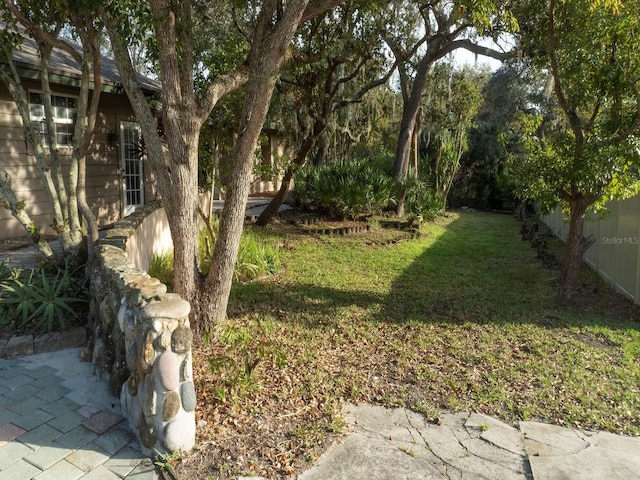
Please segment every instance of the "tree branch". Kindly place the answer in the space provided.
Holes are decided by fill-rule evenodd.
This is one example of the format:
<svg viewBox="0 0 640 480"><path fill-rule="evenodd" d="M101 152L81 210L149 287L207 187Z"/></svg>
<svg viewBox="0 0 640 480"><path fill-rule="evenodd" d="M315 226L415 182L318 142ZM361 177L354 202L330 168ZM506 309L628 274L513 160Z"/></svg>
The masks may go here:
<svg viewBox="0 0 640 480"><path fill-rule="evenodd" d="M198 117L203 121L208 117L219 100L225 95L237 89L246 83L249 77L249 71L247 63L243 63L234 71L228 74L217 77L211 83L202 97L198 99Z"/></svg>
<svg viewBox="0 0 640 480"><path fill-rule="evenodd" d="M511 58L514 58L516 53L515 49L505 52L482 46L474 43L468 39L463 39L461 40L456 40L451 42L447 45L437 52L437 58L441 58L457 49L464 49L476 54L496 59L497 60L504 61Z"/></svg>
<svg viewBox="0 0 640 480"><path fill-rule="evenodd" d="M619 136L619 140L624 140L634 133L640 126L640 91L638 87L634 82L631 86L634 91L636 99L636 113L635 118L632 124Z"/></svg>
<svg viewBox="0 0 640 480"><path fill-rule="evenodd" d="M558 66L556 54L555 15L555 0L551 0L549 15L549 55L552 74L554 78L554 89L560 106L565 113L572 129L576 137L576 145L580 148L584 143L584 133L582 129L580 119L576 111L569 106L568 101L565 95Z"/></svg>
<svg viewBox="0 0 640 480"><path fill-rule="evenodd" d="M368 84L364 86L349 100L344 100L338 104L334 110L341 108L349 104L361 102L364 95L371 90L377 87L386 83L392 75L396 69L399 63L399 59L397 59L385 75L377 79L372 80Z"/></svg>
<svg viewBox="0 0 640 480"><path fill-rule="evenodd" d="M3 0L6 6L19 23L25 27L35 39L62 50L71 55L74 60L80 64L82 61L82 56L75 48L65 41L36 26L23 12L19 10L12 0Z"/></svg>
<svg viewBox="0 0 640 480"><path fill-rule="evenodd" d="M301 24L316 17L325 13L331 9L345 2L347 0L310 0L303 14L302 19L300 23Z"/></svg>
<svg viewBox="0 0 640 480"><path fill-rule="evenodd" d="M148 157L156 172L163 172L166 162L164 151L157 133L157 121L148 105L143 92L138 84L136 76L126 44L118 33L117 22L110 12L103 10L101 14L109 35L113 51L120 74L122 83L134 109L137 119L145 135L145 146L148 153Z"/></svg>

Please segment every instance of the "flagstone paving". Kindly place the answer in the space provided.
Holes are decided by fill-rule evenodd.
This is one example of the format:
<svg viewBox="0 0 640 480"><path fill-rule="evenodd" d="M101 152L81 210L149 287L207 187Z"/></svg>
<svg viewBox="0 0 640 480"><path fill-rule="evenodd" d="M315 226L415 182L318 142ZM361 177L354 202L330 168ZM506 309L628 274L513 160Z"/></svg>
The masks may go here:
<svg viewBox="0 0 640 480"><path fill-rule="evenodd" d="M151 459L142 454L139 443L122 415L119 399L111 394L106 384L92 374L92 365L81 361L79 347L55 352L0 360L0 480L50 480L102 479L154 480L160 478Z"/></svg>

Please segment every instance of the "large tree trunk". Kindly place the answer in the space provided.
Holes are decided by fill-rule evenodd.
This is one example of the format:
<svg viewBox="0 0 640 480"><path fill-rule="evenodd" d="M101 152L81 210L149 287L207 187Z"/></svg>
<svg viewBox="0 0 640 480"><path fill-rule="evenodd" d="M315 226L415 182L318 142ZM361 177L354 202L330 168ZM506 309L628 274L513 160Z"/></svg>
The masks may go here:
<svg viewBox="0 0 640 480"><path fill-rule="evenodd" d="M421 106L422 94L425 89L429 70L432 62L429 55L425 55L418 65L417 73L411 89L411 93L403 104L403 112L398 142L396 149L393 176L400 186L401 185L396 211L397 215L401 217L404 216L405 198L404 184L407 178L409 166L411 159L412 143L414 132L416 128L418 115Z"/></svg>
<svg viewBox="0 0 640 480"><path fill-rule="evenodd" d="M326 164L328 161L328 155L330 144L329 139L326 133L319 138L318 143L318 150L313 163L316 166L320 166Z"/></svg>
<svg viewBox="0 0 640 480"><path fill-rule="evenodd" d="M405 197L404 184L407 178L411 147L411 143L415 122L416 116L418 109L413 109L408 104L404 107L399 137L396 149L393 176L401 187L400 188L396 210L398 216L403 217L404 213Z"/></svg>
<svg viewBox="0 0 640 480"><path fill-rule="evenodd" d="M281 186L277 194L273 198L265 210L261 214L255 223L259 226L266 226L277 214L280 208L287 196L290 190L292 180L298 171L306 162L309 153L320 136L326 130L326 123L320 124L316 123L314 128L305 139L300 147L293 163L288 168L282 180Z"/></svg>
<svg viewBox="0 0 640 480"><path fill-rule="evenodd" d="M273 88L275 84L273 77L269 75L253 77L250 75L243 113L243 133L237 142L233 157L233 168L224 203L219 230L209 273L199 297L200 318L195 333L199 335L215 326L215 322L225 318L230 290L246 211L246 203L250 189L254 153L262 126L267 113Z"/></svg>
<svg viewBox="0 0 640 480"><path fill-rule="evenodd" d="M179 294L187 301L193 302L199 294L199 288L197 262L198 217L197 212L198 196L197 173L198 157L198 145L199 131L196 129L187 136L189 142L172 140L171 145L173 155L184 160L180 163L173 161L171 166L170 181L173 188L171 195L163 195L163 199L174 246L174 291Z"/></svg>
<svg viewBox="0 0 640 480"><path fill-rule="evenodd" d="M216 322L225 318L244 220L247 199L249 194L254 155L258 139L268 112L274 86L288 46L303 16L308 0L297 0L288 5L283 17L276 23L272 23L273 12L266 8L261 12L254 36L253 44L248 58L249 74L239 130L241 132L234 150L232 176L222 213L219 232L212 259L210 270L199 298L198 308L200 317L196 334L200 334L212 328Z"/></svg>
<svg viewBox="0 0 640 480"><path fill-rule="evenodd" d="M562 305L568 303L571 299L578 286L580 271L584 255L587 249L592 245L594 241L592 237L585 238L583 234L584 232L584 219L586 210L594 202L581 196L577 198L575 196L569 200L570 210L570 219L566 253L562 265L556 300L558 305Z"/></svg>
<svg viewBox="0 0 640 480"><path fill-rule="evenodd" d="M289 168L283 177L280 188L269 204L262 212L256 221L256 226L265 226L269 224L278 213L281 206L286 199L290 191L292 179L295 174L296 169Z"/></svg>
<svg viewBox="0 0 640 480"><path fill-rule="evenodd" d="M112 12L102 11L122 80L143 132L149 160L153 166L166 209L174 242L175 289L192 303L192 327L198 335L211 328L215 321L225 317L227 305L245 212L257 140L263 126L274 86L288 47L300 22L321 14L345 0L316 0L307 8L310 0L291 0L283 11L279 2L272 0L263 3L253 34L251 49L247 61L232 73L218 77L210 83L206 93L196 99L192 71L194 57L189 29L191 12L189 2L171 2L167 0L151 0L151 9L157 20L156 37L158 41L160 72L163 96L163 110L167 149L158 138L154 117L136 80L126 42L116 25L125 18L114 17ZM245 83L249 79L239 127L239 138L234 149L232 174L209 274L204 282L200 282L196 267L197 227L197 147L200 128L220 98Z"/></svg>

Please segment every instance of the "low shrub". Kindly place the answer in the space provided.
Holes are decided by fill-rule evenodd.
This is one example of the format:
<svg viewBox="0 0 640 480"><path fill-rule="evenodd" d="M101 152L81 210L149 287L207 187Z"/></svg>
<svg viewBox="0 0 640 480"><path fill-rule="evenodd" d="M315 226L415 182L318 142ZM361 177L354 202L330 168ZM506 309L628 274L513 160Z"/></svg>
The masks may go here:
<svg viewBox="0 0 640 480"><path fill-rule="evenodd" d="M56 272L50 273L41 268L27 270L10 268L3 263L0 267L0 329L20 334L28 331L41 332L49 332L57 330L65 330L79 324L82 320L83 306L88 305L89 299L87 281L82 274L82 268L71 269L68 263Z"/></svg>
<svg viewBox="0 0 640 480"><path fill-rule="evenodd" d="M236 263L234 273L234 279L238 281L246 281L265 276L277 273L280 267L280 259L279 250L277 246L261 237L257 232L249 231L245 231L241 239Z"/></svg>
<svg viewBox="0 0 640 480"><path fill-rule="evenodd" d="M407 216L420 216L426 220L431 220L435 218L444 211L444 201L427 183L415 179L409 178L405 184L405 211Z"/></svg>
<svg viewBox="0 0 640 480"><path fill-rule="evenodd" d="M296 178L294 194L299 204L305 207L316 209L332 217L340 219L349 218L354 219L378 214L395 203L397 195L397 186L392 178L379 170L366 161L356 162L334 162L318 167L309 166L301 170Z"/></svg>
<svg viewBox="0 0 640 480"><path fill-rule="evenodd" d="M149 263L149 275L156 278L166 285L169 291L173 291L174 278L173 261L173 251L170 250L159 254L152 254Z"/></svg>

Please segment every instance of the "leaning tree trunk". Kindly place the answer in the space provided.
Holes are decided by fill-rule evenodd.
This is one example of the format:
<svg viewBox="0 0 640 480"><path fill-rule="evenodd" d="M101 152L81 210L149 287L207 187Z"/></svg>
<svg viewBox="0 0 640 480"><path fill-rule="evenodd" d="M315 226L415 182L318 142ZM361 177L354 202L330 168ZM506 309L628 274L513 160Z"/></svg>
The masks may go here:
<svg viewBox="0 0 640 480"><path fill-rule="evenodd" d="M400 190L397 203L396 212L399 217L403 217L405 209L405 189L404 184L407 178L411 150L412 136L415 125L415 121L416 117L409 111L410 107L408 105L404 108L400 132L396 150L393 176L400 186ZM415 112L417 115L417 108Z"/></svg>
<svg viewBox="0 0 640 480"><path fill-rule="evenodd" d="M289 167L281 182L281 186L276 195L272 199L265 209L262 212L256 221L256 226L265 226L269 224L278 213L280 208L290 191L292 180L297 170Z"/></svg>
<svg viewBox="0 0 640 480"><path fill-rule="evenodd" d="M35 245L39 252L43 254L47 259L52 260L54 255L52 250L49 244L46 240L40 233L40 229L36 227L31 218L16 197L11 187L10 177L5 170L0 169L0 198L5 202L5 208L9 209L12 214L29 234L31 241Z"/></svg>
<svg viewBox="0 0 640 480"><path fill-rule="evenodd" d="M563 261L556 299L556 304L561 305L566 304L570 301L578 286L580 271L586 250L592 245L594 241L592 237L585 238L583 234L584 228L585 213L588 207L593 203L583 197L578 198L572 198L569 200L570 208L570 219L566 253Z"/></svg>
<svg viewBox="0 0 640 480"><path fill-rule="evenodd" d="M262 126L267 113L275 76L266 75L250 78L247 87L243 117L242 134L237 142L233 157L233 168L223 208L218 235L211 263L210 270L198 299L201 316L196 334L200 334L212 329L216 322L225 318L230 290L245 216L246 204L250 188L253 165L253 155Z"/></svg>
<svg viewBox="0 0 640 480"><path fill-rule="evenodd" d="M317 124L313 130L305 139L300 147L293 163L288 167L282 180L281 186L278 192L258 218L256 222L257 226L266 226L277 214L281 206L284 202L290 190L292 180L301 167L306 163L308 154L311 150L320 136L326 130L326 123L321 124Z"/></svg>

